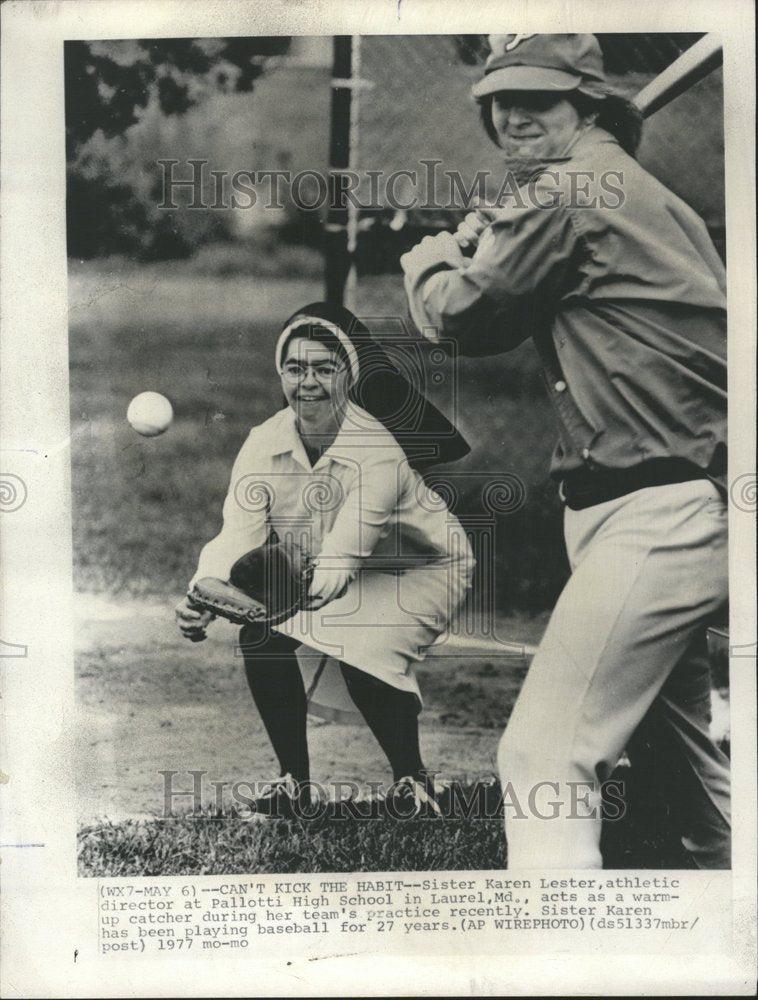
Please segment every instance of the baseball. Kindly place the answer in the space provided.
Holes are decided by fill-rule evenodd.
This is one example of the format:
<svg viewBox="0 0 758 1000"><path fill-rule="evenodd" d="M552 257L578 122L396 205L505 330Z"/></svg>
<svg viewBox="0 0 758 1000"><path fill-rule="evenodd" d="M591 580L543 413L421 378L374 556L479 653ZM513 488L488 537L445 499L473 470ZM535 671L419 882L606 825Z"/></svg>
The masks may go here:
<svg viewBox="0 0 758 1000"><path fill-rule="evenodd" d="M127 419L132 428L140 434L147 437L158 436L167 430L173 418L173 409L169 400L158 392L146 391L139 394L132 399L127 410Z"/></svg>

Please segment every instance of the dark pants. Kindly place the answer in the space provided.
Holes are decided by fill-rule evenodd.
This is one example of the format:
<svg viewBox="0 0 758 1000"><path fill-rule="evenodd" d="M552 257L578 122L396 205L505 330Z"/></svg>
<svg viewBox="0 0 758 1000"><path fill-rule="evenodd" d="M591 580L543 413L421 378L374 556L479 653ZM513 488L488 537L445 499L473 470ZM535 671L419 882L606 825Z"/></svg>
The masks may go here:
<svg viewBox="0 0 758 1000"><path fill-rule="evenodd" d="M306 732L307 700L302 676L295 653L298 642L258 625L248 625L241 630L240 637L248 685L278 760L282 775L289 773L297 782L310 780L309 757ZM424 770L420 754L418 730L418 701L412 693L401 691L353 666L340 663L342 674L351 697L387 757L396 781L407 775L422 779Z"/></svg>

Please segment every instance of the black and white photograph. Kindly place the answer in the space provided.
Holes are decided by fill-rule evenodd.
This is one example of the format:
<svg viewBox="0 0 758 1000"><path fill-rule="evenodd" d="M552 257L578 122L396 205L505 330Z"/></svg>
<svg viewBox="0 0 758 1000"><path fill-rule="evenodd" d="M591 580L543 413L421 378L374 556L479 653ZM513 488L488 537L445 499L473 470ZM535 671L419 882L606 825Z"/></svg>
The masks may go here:
<svg viewBox="0 0 758 1000"><path fill-rule="evenodd" d="M11 892L21 893L47 843L17 785L22 735L39 721L32 800L48 789L66 799L63 867L79 912L65 943L67 995L86 995L100 977L127 975L128 959L156 969L149 988L166 989L171 969L207 968L176 995L204 995L211 962L271 962L269 995L323 995L308 960L345 953L423 962L440 952L457 972L429 987L493 996L505 982L466 971L470 954L563 952L650 951L665 963L625 978L625 993L673 992L693 981L705 995L752 990L743 970L755 959L746 879L754 868L753 606L755 525L754 401L754 247L740 251L753 209L733 196L753 183L731 173L729 147L745 149L755 105L734 96L728 72L741 52L729 25L619 21L560 18L543 2L538 27L503 4L464 33L426 9L403 31L404 0L385 31L343 11L330 22L260 15L243 3L189 31L176 17L133 18L120 3L69 4L39 58L54 59L57 227L46 236L53 262L47 309L58 338L45 369L27 326L18 269L5 254L7 356L15 365L10 434L3 434L3 540L9 567L1 666L29 715L12 714L3 780L13 815L2 836ZM47 435L24 439L19 387L37 377L33 418ZM341 986L357 996L404 990L377 964L375 981ZM24 247L13 182L4 184L14 247ZM5 150L4 178L23 177L15 143ZM38 596L46 573L60 590L46 612ZM18 629L32 595L41 631ZM45 693L53 669L66 675L61 696ZM709 985L698 969L723 958ZM225 979L217 996L250 989ZM10 11L32 23L31 3Z"/></svg>

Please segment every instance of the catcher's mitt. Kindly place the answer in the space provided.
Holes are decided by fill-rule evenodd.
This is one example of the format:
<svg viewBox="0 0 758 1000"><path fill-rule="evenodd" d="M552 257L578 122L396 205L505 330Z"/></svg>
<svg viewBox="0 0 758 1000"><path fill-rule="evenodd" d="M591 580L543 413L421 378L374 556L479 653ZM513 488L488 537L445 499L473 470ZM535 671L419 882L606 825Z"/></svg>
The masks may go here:
<svg viewBox="0 0 758 1000"><path fill-rule="evenodd" d="M269 541L264 545L245 554L233 565L228 583L214 577L205 577L197 581L187 596L192 604L238 624L258 622L276 625L291 617L299 610L307 594L313 574L314 562L302 548L292 541L281 542Z"/></svg>

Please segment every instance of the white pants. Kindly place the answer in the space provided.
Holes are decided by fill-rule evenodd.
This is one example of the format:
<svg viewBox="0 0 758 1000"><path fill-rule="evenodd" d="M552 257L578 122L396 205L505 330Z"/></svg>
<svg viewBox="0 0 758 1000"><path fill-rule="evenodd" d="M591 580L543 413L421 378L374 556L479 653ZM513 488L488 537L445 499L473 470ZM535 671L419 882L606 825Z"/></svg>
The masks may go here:
<svg viewBox="0 0 758 1000"><path fill-rule="evenodd" d="M710 678L705 651L705 624L725 605L728 585L726 507L714 486L706 480L648 488L580 511L565 510L565 535L572 574L556 606L500 744L499 766L504 789L509 868L600 868L601 783L608 778L625 748L643 744L659 756L658 765L687 806L682 818L682 840L700 867L728 867L730 854L729 761L710 740Z"/></svg>

